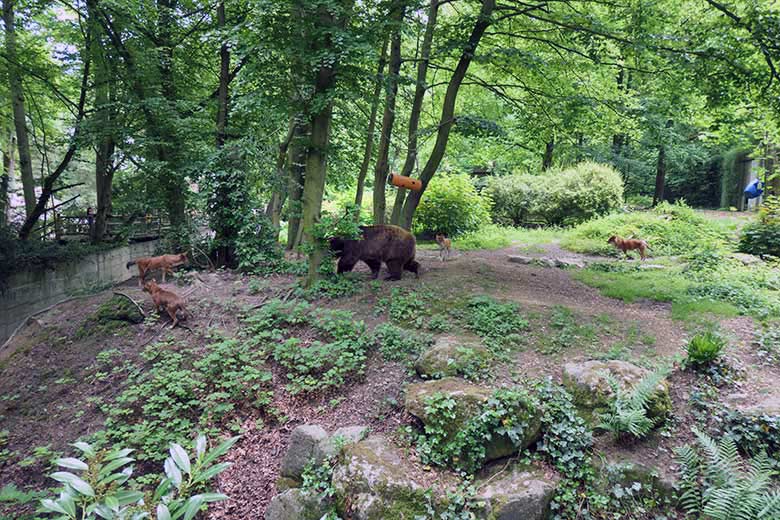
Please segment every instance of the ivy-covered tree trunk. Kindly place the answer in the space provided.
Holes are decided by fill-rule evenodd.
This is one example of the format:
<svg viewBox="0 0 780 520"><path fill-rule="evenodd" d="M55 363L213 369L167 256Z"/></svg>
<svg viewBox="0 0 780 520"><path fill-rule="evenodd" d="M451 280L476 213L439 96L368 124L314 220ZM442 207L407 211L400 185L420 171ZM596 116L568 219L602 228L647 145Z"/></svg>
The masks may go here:
<svg viewBox="0 0 780 520"><path fill-rule="evenodd" d="M555 150L555 139L551 138L544 146L544 155L542 158L542 171L548 170L552 167L553 161L553 153Z"/></svg>
<svg viewBox="0 0 780 520"><path fill-rule="evenodd" d="M385 224L386 198L386 181L389 171L389 151L394 123L399 75L401 64L401 42L402 28L405 11L405 1L395 1L390 16L394 26L392 34L385 106L382 123L378 154L374 177L373 194L373 221L375 225Z"/></svg>
<svg viewBox="0 0 780 520"><path fill-rule="evenodd" d="M439 5L438 0L431 0L418 63L415 91L409 118L406 158L399 175L406 176L411 175L417 160L418 129L422 106L427 88L427 72L429 64L434 30L436 25ZM405 188L398 188L391 216L391 224L399 225L401 215L407 192Z"/></svg>
<svg viewBox="0 0 780 520"><path fill-rule="evenodd" d="M32 214L36 205L35 184L32 167L32 163L28 132L26 124L26 112L22 81L22 69L18 66L19 60L17 49L17 40L15 26L15 0L3 0L3 17L5 29L5 53L7 57L6 63L10 63L9 85L18 152L19 163L27 218Z"/></svg>
<svg viewBox="0 0 780 520"><path fill-rule="evenodd" d="M220 49L220 71L217 95L216 138L218 165L214 174L214 183L211 204L211 225L215 232L215 241L217 245L215 252L216 265L227 266L234 263L235 242L239 231L239 221L244 209L242 202L245 198L241 194L244 190L242 173L236 151L226 149L229 106L229 84L230 54L227 42L223 40ZM225 5L223 0L217 4L217 23L220 30L225 30Z"/></svg>
<svg viewBox="0 0 780 520"><path fill-rule="evenodd" d="M309 124L303 120L304 115L297 115L292 138L289 148L287 161L289 173L288 190L288 206L287 210L288 220L288 228L287 249L292 250L300 246L300 225L302 214L302 197L305 178L307 152L310 129Z"/></svg>
<svg viewBox="0 0 780 520"><path fill-rule="evenodd" d="M310 248L308 274L303 285L310 288L319 278L319 271L324 255L315 235L315 226L320 217L325 184L327 161L333 106L333 91L336 80L336 68L338 63L336 50L338 45L332 36L332 31L337 28L344 28L355 0L343 0L335 10L332 5L322 4L319 8L317 24L326 36L318 35L312 36L313 40L312 50L318 54L330 54L333 59L324 61L318 70L315 78L311 107L316 107L310 115L311 127L311 135L306 157L306 165L303 195L302 238Z"/></svg>
<svg viewBox="0 0 780 520"><path fill-rule="evenodd" d="M387 45L388 41L387 38L383 42L379 60L376 81L371 100L371 108L366 136L366 140L363 158L358 175L356 192L355 197L355 205L361 208L364 191L365 180L372 157L375 134L376 121L380 99L381 90L383 82L383 74L386 63L387 55Z"/></svg>
<svg viewBox="0 0 780 520"><path fill-rule="evenodd" d="M174 58L173 54L175 45L172 34L177 6L177 0L157 0L158 17L156 50L158 58L158 67L163 105L163 114L158 113L153 123L157 127L151 130L155 140L155 153L158 164L157 173L157 180L162 190L171 225L174 229L179 228L186 223L185 209L186 205L185 195L188 191L181 169L181 157L183 143L179 139L177 126L178 116L176 112L177 94L174 78Z"/></svg>
<svg viewBox="0 0 780 520"><path fill-rule="evenodd" d="M411 229L414 213L430 181L435 174L440 164L446 149L451 129L454 122L454 111L458 92L481 39L491 22L491 17L495 7L495 0L483 0L480 12L471 34L462 52L446 90L437 132L436 140L429 158L422 170L420 176L422 187L419 191L411 192L405 202L400 221L401 226L407 229Z"/></svg>
<svg viewBox="0 0 780 520"><path fill-rule="evenodd" d="M653 206L655 206L664 199L665 182L666 169L665 150L664 145L660 145L658 152L656 174L655 188L653 200Z"/></svg>

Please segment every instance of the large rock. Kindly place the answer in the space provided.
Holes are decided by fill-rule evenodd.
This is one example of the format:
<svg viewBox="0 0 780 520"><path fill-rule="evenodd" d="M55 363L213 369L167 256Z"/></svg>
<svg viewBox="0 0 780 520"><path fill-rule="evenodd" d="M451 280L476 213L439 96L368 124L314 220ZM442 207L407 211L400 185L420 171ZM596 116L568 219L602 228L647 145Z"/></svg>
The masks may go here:
<svg viewBox="0 0 780 520"><path fill-rule="evenodd" d="M320 443L320 448L323 455L328 458L338 455L340 447L358 442L367 436L369 429L367 426L350 426L337 429L330 437Z"/></svg>
<svg viewBox="0 0 780 520"><path fill-rule="evenodd" d="M264 516L264 520L319 520L328 512L329 508L328 504L322 500L317 495L298 489L290 489L275 496L267 506Z"/></svg>
<svg viewBox="0 0 780 520"><path fill-rule="evenodd" d="M469 383L461 379L452 377L409 385L406 393L405 406L406 410L426 424L430 422L431 418L426 408L430 398L438 393L455 401L454 417L448 424L446 442L451 441L459 431L465 427L471 419L479 415L488 399L493 395L493 390ZM486 462L510 455L534 443L541 437L541 420L538 410L524 408L517 413L527 415L529 426L526 430L520 443L516 446L506 435L495 435L486 443Z"/></svg>
<svg viewBox="0 0 780 520"><path fill-rule="evenodd" d="M472 372L478 372L482 369L487 367L490 357L490 353L485 347L480 345L463 344L454 336L442 336L436 340L435 344L421 355L415 363L415 369L420 376L426 378L439 378L443 377L468 374Z"/></svg>
<svg viewBox="0 0 780 520"><path fill-rule="evenodd" d="M476 501L483 505L477 517L489 520L542 520L546 518L549 512L549 506L556 489L559 477L535 467L517 464L506 470L502 470L504 465L498 464L481 474L475 485L479 491L475 497Z"/></svg>
<svg viewBox="0 0 780 520"><path fill-rule="evenodd" d="M321 427L317 425L302 425L294 429L291 435L287 451L281 463L280 474L282 478L280 482L287 487L292 487L290 480L299 482L304 468L311 460L318 465L326 459L337 455L340 446L356 442L363 438L368 433L368 426L352 426L339 428L331 436Z"/></svg>
<svg viewBox="0 0 780 520"><path fill-rule="evenodd" d="M577 405L588 410L604 408L608 406L612 394L612 390L609 384L608 375L612 376L623 388L628 389L632 388L651 372L631 363L617 360L601 361L596 360L579 363L568 363L564 365L562 381L567 390L572 394ZM667 382L662 382L648 407L648 415L653 418L664 419L671 411L672 405Z"/></svg>
<svg viewBox="0 0 780 520"><path fill-rule="evenodd" d="M596 474L595 488L603 494L608 496L617 487L621 487L623 491L630 490L631 494L637 496L650 496L654 494L670 498L674 495L676 482L667 470L638 461L634 461L619 457L610 459L603 456L594 458Z"/></svg>
<svg viewBox="0 0 780 520"><path fill-rule="evenodd" d="M328 440L328 434L323 428L317 425L302 425L295 428L291 435L287 451L281 463L281 467L280 472L281 476L299 480L304 468L309 461L313 459L316 463L320 463L325 459L325 455L322 446Z"/></svg>
<svg viewBox="0 0 780 520"><path fill-rule="evenodd" d="M345 447L341 461L334 468L332 480L339 512L342 516L356 520L414 520L417 516L426 514L426 502L425 489L410 476L411 472L398 450L389 439L383 436L371 436L365 440Z"/></svg>

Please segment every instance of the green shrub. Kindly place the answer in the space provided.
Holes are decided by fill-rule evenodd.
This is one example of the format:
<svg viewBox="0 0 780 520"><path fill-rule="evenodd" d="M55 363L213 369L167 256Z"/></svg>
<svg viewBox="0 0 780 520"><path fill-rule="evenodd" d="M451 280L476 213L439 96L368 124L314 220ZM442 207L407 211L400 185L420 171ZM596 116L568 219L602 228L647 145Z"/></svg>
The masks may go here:
<svg viewBox="0 0 780 520"><path fill-rule="evenodd" d="M480 335L488 347L494 350L507 347L520 341L519 333L527 329L529 325L528 321L520 315L518 304L511 302L501 303L488 296L475 296L468 303L466 327Z"/></svg>
<svg viewBox="0 0 780 520"><path fill-rule="evenodd" d="M775 223L765 224L761 222L753 222L746 225L743 229L740 237L739 248L741 252L747 253L763 257L768 255L778 257L780 257L780 223Z"/></svg>
<svg viewBox="0 0 780 520"><path fill-rule="evenodd" d="M422 333L408 331L389 323L384 323L377 326L373 332L373 340L379 348L384 359L390 361L401 361L417 357L425 348L433 343L433 339L430 335Z"/></svg>
<svg viewBox="0 0 780 520"><path fill-rule="evenodd" d="M647 241L652 254L656 256L690 254L692 244L702 247L723 249L727 242L727 236L723 229L711 220L700 215L683 203L670 204L663 202L651 211L645 212L617 213L589 221L578 226L562 242L563 247L577 252L588 253L617 255L616 249L606 242L611 235L619 235L625 238L636 237Z"/></svg>
<svg viewBox="0 0 780 520"><path fill-rule="evenodd" d="M490 200L479 194L467 175L437 175L428 186L415 214L414 223L414 232L442 233L450 237L456 237L463 234L475 231L490 221Z"/></svg>
<svg viewBox="0 0 780 520"><path fill-rule="evenodd" d="M227 440L212 450L207 450L207 438L199 435L194 442L194 459L178 444L170 445L170 455L164 462L165 476L161 479L153 494L141 489L137 481L131 480L134 459L128 456L134 450L115 447L99 450L84 442L78 442L73 445L83 452L85 460L74 458L62 458L57 461L57 465L72 471L57 471L50 476L63 485L57 497L41 500L41 510L48 514L56 514L58 519L77 520L95 520L99 519L124 520L147 518L152 510L158 520L177 518L192 519L206 504L227 499L226 494L203 492L209 481L229 467L230 463L215 463L217 459L225 454L239 438L235 437Z"/></svg>
<svg viewBox="0 0 780 520"><path fill-rule="evenodd" d="M519 225L532 221L542 220L552 225L572 225L615 210L623 205L623 182L619 172L607 165L589 162L585 162L563 170L551 170L541 175L516 175L492 178L487 183L486 192L493 202L492 217L497 223Z"/></svg>
<svg viewBox="0 0 780 520"><path fill-rule="evenodd" d="M708 331L694 335L689 341L686 348L687 354L686 364L693 366L700 367L709 365L718 359L727 345L726 341L723 337L716 333L711 331Z"/></svg>
<svg viewBox="0 0 780 520"><path fill-rule="evenodd" d="M342 385L349 376L362 373L365 365L367 351L371 341L362 321L355 321L350 311L313 311L311 304L274 300L265 305L255 313L244 320L247 325L245 330L260 352L268 352L285 371L289 382L287 389L292 393L311 392Z"/></svg>
<svg viewBox="0 0 780 520"><path fill-rule="evenodd" d="M235 417L236 408L251 407L262 410L270 403L273 395L271 387L272 373L263 369L263 353L253 348L251 344L233 339L228 339L197 348L177 350L170 344L151 344L140 355L148 362L144 370L134 369L123 390L111 404L104 408L107 413L106 432L109 440L136 449L140 460L155 460L166 445L188 439L196 429L206 431Z"/></svg>

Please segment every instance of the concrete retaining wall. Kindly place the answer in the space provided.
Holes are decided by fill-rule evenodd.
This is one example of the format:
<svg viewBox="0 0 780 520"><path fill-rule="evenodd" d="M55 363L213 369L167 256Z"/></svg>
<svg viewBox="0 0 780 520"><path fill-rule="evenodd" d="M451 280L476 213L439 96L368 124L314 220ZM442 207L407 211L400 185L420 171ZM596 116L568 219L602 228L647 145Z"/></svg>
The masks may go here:
<svg viewBox="0 0 780 520"><path fill-rule="evenodd" d="M131 259L152 254L158 242L158 240L140 242L87 256L77 261L59 264L54 270L25 270L14 274L9 278L6 290L0 293L0 345L2 345L24 319L28 316L73 295L93 288L123 282L137 275L137 269L133 266L128 270L126 265Z"/></svg>

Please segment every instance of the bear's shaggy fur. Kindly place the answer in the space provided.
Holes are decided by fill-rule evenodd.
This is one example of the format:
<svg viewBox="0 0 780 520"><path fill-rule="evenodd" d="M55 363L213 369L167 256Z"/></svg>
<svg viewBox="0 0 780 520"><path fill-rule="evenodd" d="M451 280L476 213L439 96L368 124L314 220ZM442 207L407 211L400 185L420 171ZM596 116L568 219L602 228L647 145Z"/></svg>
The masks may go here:
<svg viewBox="0 0 780 520"><path fill-rule="evenodd" d="M362 231L362 239L355 240L339 238L331 238L330 247L338 259L338 273L350 272L359 261L363 261L371 270L374 280L378 277L382 261L386 264L389 273L388 280L401 280L403 269L412 272L418 277L419 263L415 261L416 243L414 236L409 232L397 226L391 225L378 225L374 226L360 226Z"/></svg>

